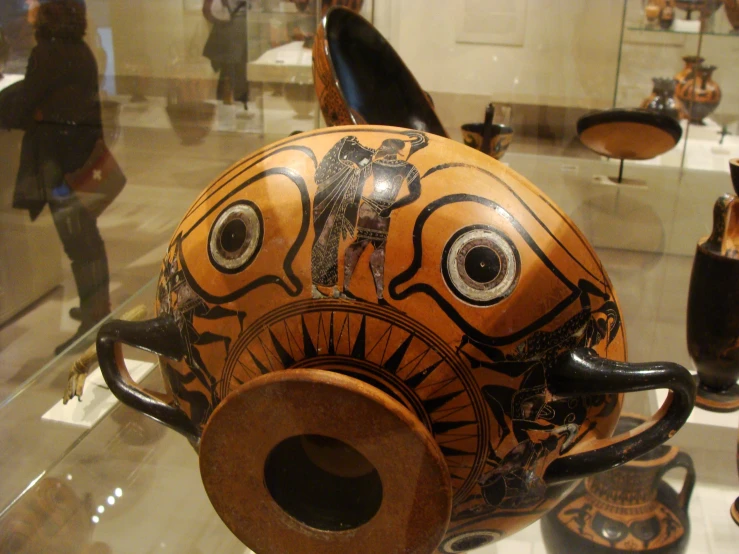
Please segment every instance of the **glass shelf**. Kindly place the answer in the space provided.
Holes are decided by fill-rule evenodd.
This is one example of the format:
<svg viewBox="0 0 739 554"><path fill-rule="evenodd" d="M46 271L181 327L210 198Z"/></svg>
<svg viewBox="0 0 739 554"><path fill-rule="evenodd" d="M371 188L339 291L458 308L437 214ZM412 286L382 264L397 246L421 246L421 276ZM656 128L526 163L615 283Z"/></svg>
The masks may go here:
<svg viewBox="0 0 739 554"><path fill-rule="evenodd" d="M666 29L666 30L658 28L648 27L644 25L639 25L635 26L628 26L625 28L629 31L645 32L680 35L692 35L696 36L700 35L707 36L735 37L739 37L739 31L731 31L727 32L717 31L703 31L702 33L697 31L694 32L690 31L678 31L670 29Z"/></svg>
<svg viewBox="0 0 739 554"><path fill-rule="evenodd" d="M223 554L253 554L227 529L210 504L200 478L197 455L183 437L124 405L117 403L88 429L41 418L43 414L61 398L68 369L76 357L94 341L94 332L83 338L68 352L45 367L0 406L0 427L5 447L0 454L0 532L26 520L24 508L37 498L36 489L63 491L67 509L75 514L64 521L55 537L77 541L73 549L56 548L47 527L34 529L40 549L23 551L35 554L54 554L114 552L118 554L190 554L212 552ZM687 552L722 554L735 551L736 528L727 511L739 490L734 466L735 428L717 428L695 422L687 426L671 441L692 456L700 477L690 503L691 534ZM546 554L538 522L496 545L476 551L482 554L523 552ZM156 293L156 280L151 281L112 316L116 317L138 304L151 305ZM161 388L161 379L156 370L143 381L146 388ZM667 481L675 488L681 483L680 474L670 474ZM95 384L88 381L84 395L92 395Z"/></svg>

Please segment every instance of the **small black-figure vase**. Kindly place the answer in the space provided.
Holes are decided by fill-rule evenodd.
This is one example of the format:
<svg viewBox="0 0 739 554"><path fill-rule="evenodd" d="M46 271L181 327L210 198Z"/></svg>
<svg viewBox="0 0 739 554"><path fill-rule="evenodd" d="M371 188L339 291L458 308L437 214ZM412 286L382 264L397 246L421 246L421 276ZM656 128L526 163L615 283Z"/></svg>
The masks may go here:
<svg viewBox="0 0 739 554"><path fill-rule="evenodd" d="M654 112L666 114L676 119L686 119L688 115L681 101L675 97L675 93L677 82L674 78L665 78L653 77L653 90L649 97L645 98L642 103L641 108Z"/></svg>
<svg viewBox="0 0 739 554"><path fill-rule="evenodd" d="M687 319L687 332L688 348L697 370L698 390L696 404L707 411L728 412L739 410L739 310L739 200L736 195L726 194L717 200L714 207L712 235L698 243L694 260L689 291ZM739 159L733 159L730 163L734 188L739 191Z"/></svg>
<svg viewBox="0 0 739 554"><path fill-rule="evenodd" d="M541 527L546 549L549 554L575 553L582 554L619 554L623 553L682 554L688 545L690 526L687 511L695 480L695 471L691 457L674 447L663 445L643 456L614 470L588 477L567 497L541 520ZM687 472L682 490L678 494L661 478L669 471L677 467L686 468ZM646 419L637 415L622 415L615 433L627 432L644 423Z"/></svg>

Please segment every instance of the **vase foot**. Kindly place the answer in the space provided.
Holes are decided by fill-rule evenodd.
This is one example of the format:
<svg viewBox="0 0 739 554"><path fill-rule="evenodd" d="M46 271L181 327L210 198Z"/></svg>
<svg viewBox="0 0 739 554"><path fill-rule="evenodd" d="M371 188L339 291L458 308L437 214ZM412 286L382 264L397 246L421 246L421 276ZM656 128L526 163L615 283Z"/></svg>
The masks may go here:
<svg viewBox="0 0 739 554"><path fill-rule="evenodd" d="M734 385L725 391L719 392L708 389L701 385L698 375L693 376L698 386L697 389L696 406L708 411L724 413L739 411L739 384Z"/></svg>
<svg viewBox="0 0 739 554"><path fill-rule="evenodd" d="M323 370L292 369L268 373L243 385L224 398L207 423L200 445L200 468L205 489L213 506L231 531L251 549L262 554L368 554L387 551L432 553L440 543L450 519L452 498L450 477L444 458L432 435L410 411L387 394L354 378Z"/></svg>

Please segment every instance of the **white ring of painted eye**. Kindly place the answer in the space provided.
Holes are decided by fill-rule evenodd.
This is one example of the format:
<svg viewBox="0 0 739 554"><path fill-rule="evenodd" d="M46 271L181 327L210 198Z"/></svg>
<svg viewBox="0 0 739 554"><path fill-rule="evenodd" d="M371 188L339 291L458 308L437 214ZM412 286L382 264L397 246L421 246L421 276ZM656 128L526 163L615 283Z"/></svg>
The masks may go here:
<svg viewBox="0 0 739 554"><path fill-rule="evenodd" d="M438 549L445 554L452 554L465 553L474 549L491 544L502 537L502 533L492 530L476 530L474 531L464 532L453 536L444 541Z"/></svg>
<svg viewBox="0 0 739 554"><path fill-rule="evenodd" d="M219 270L225 273L235 273L241 271L253 261L261 247L263 236L263 221L260 211L253 203L246 201L241 201L227 207L217 218L211 229L208 240L208 253L212 264Z"/></svg>
<svg viewBox="0 0 739 554"><path fill-rule="evenodd" d="M487 225L473 225L457 231L446 244L442 256L442 273L447 286L460 300L475 306L490 306L502 300L511 294L517 285L520 274L520 256L513 242L499 231Z"/></svg>

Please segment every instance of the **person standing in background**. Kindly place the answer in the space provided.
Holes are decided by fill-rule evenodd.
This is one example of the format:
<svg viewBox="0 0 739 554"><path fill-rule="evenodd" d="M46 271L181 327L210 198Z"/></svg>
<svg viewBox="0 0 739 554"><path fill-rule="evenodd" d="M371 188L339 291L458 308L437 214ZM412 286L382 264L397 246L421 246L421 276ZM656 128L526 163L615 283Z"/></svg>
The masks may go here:
<svg viewBox="0 0 739 554"><path fill-rule="evenodd" d="M234 100L243 104L246 110L249 93L246 70L247 58L247 2L243 0L203 0L203 14L213 25L202 54L210 60L214 71L220 72L217 90L217 99L221 100L226 104L232 104Z"/></svg>
<svg viewBox="0 0 739 554"><path fill-rule="evenodd" d="M71 317L81 320L79 327L73 336L56 347L55 353L59 354L110 313L108 262L104 243L97 225L96 215L89 211L65 181L65 176L84 166L90 158L97 142L103 137L99 91L99 76L95 57L84 39L87 25L85 0L26 0L29 21L35 29L36 46L31 51L24 80L18 83L18 88L0 108L2 126L24 130L19 168L14 193L13 208L28 210L33 221L48 203L60 239L70 260L80 302L79 308L70 310Z"/></svg>

